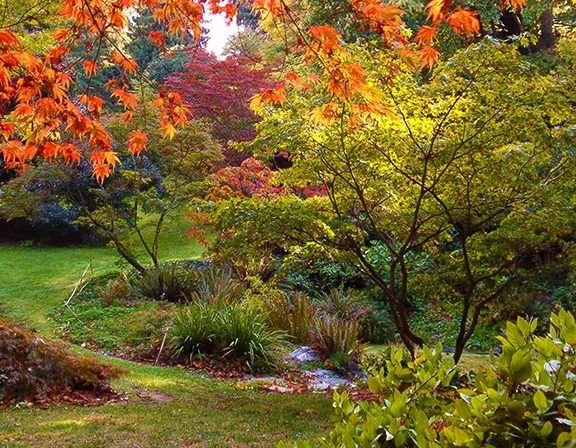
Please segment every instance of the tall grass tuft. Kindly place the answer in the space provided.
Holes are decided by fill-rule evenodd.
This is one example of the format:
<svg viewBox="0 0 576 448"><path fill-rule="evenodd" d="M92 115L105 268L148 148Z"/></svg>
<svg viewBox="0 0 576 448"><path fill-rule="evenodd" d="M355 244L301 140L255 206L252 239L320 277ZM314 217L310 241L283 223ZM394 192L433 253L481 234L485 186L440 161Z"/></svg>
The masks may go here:
<svg viewBox="0 0 576 448"><path fill-rule="evenodd" d="M269 325L273 328L285 331L291 337L295 343L304 344L310 343L312 338L311 331L316 310L305 293L296 293L275 299L268 302L269 309L268 318Z"/></svg>
<svg viewBox="0 0 576 448"><path fill-rule="evenodd" d="M199 302L212 303L217 305L226 304L234 304L239 303L246 290L244 284L235 277L229 268L211 265L206 266L192 270L189 274L189 282L192 286L188 299L192 302Z"/></svg>
<svg viewBox="0 0 576 448"><path fill-rule="evenodd" d="M245 309L237 304L219 304L208 302L193 302L177 314L169 331L169 346L173 354L179 358L190 358L198 354L215 355L236 360L244 364L250 371L274 368L280 363L282 350L288 343L285 332L272 329L266 325L266 315Z"/></svg>
<svg viewBox="0 0 576 448"><path fill-rule="evenodd" d="M324 358L329 358L335 355L340 354L348 355L353 359L357 356L360 346L358 339L359 335L359 326L357 322L351 321L346 321L334 315L323 314L314 319L314 326L312 332L314 340L313 345Z"/></svg>
<svg viewBox="0 0 576 448"><path fill-rule="evenodd" d="M266 325L266 316L237 306L228 306L221 312L221 326L222 338L226 346L223 351L223 356L242 360L251 371L256 370L274 368L280 363L282 351L288 344L285 332L274 330Z"/></svg>
<svg viewBox="0 0 576 448"><path fill-rule="evenodd" d="M165 300L171 302L179 302L185 300L185 295L189 293L190 289L188 282L187 276L183 275L182 268L174 264L163 264L155 268L149 268L146 272L136 274L133 278L132 282L134 291L144 297L156 300Z"/></svg>
<svg viewBox="0 0 576 448"><path fill-rule="evenodd" d="M174 318L172 325L169 330L169 347L173 353L178 358L190 358L195 355L203 353L210 354L214 352L216 348L217 338L221 325L220 320L220 310L202 302L193 303L177 312Z"/></svg>

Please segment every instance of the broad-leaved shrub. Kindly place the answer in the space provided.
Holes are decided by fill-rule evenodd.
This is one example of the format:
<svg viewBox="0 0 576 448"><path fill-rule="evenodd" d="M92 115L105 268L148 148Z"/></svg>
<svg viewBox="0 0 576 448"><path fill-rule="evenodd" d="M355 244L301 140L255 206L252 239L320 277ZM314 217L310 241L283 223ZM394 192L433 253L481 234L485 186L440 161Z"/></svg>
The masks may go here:
<svg viewBox="0 0 576 448"><path fill-rule="evenodd" d="M407 362L401 350L394 352L386 363L386 369L374 369L367 383L372 392L381 396L378 400L354 403L347 392L334 392L335 425L329 434L314 442L297 442L297 447L417 447L554 447L562 448L576 446L576 323L572 314L562 310L557 314L552 314L549 332L546 336L536 336L537 320L529 322L519 317L515 324L508 322L505 336L499 336L503 349L495 365L477 373L473 387L461 389L451 386L456 371L452 358L444 358L440 344L434 349L424 347L416 359ZM288 446L280 442L279 447Z"/></svg>

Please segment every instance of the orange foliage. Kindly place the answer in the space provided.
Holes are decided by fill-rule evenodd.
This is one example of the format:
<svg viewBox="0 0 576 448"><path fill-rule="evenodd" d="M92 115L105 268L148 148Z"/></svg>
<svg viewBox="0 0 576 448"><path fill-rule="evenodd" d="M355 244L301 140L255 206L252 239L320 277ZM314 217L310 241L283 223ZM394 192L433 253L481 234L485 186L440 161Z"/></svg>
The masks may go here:
<svg viewBox="0 0 576 448"><path fill-rule="evenodd" d="M480 28L480 22L477 16L477 14L470 11L465 10L461 8L458 8L449 15L447 19L447 23L452 27L453 31L457 34L466 34L470 36L479 34Z"/></svg>
<svg viewBox="0 0 576 448"><path fill-rule="evenodd" d="M69 66L67 55L81 40L86 48L96 48L111 35L125 33L134 10L149 9L158 22L163 23L171 34L200 36L203 14L205 10L231 20L237 12L234 0L62 0L61 15L71 24L68 28L55 31L52 36L61 44L42 57L32 54L23 47L15 33L9 29L0 29L0 151L8 166L22 171L34 157L62 158L72 163L78 161L80 156L73 143L82 140L91 145L94 174L100 182L110 175L117 163L107 132L99 121L104 101L90 91L83 92L77 99L72 97L69 89L75 74ZM432 68L439 58L439 52L434 47L437 27L446 22L458 34L474 35L479 32L480 23L475 13L460 8L452 9L452 0L430 0L426 6L427 16L431 23L419 29L411 43L407 41L402 16L405 12L394 3L384 3L380 0L348 0L358 18L381 37L388 48L397 49L401 59L410 68ZM351 60L350 56L341 45L338 31L328 25L310 26L307 38L302 35L298 42L304 49L303 54L306 61L317 60L324 71L323 77L311 76L305 80L292 72L287 75L286 86L310 90L322 79L327 79L327 86L334 99L350 102L353 110L371 114L388 113L388 107L368 84L362 67ZM138 64L127 54L117 51L110 61L123 69L118 79L107 82L111 97L124 108L123 120L128 123L139 108L138 98L131 90L130 77L138 72ZM191 115L180 97L173 93L161 92L154 103L159 110L159 125L167 139L173 138L178 128L186 123ZM292 17L284 0L252 0L252 8L263 16L286 19ZM266 90L253 98L252 105L257 107L265 103L284 103L286 96L285 86L281 83L277 88ZM78 66L89 78L96 73L104 55L90 56ZM144 149L146 141L143 133L133 133L128 143L130 151L137 154ZM326 120L334 114L332 102L318 110L317 117ZM165 34L152 30L148 36L159 46L165 45ZM528 0L500 0L503 5L520 10Z"/></svg>
<svg viewBox="0 0 576 448"><path fill-rule="evenodd" d="M284 85L281 84L275 88L263 90L261 93L254 96L251 101L251 105L253 108L257 108L264 104L269 103L267 104L278 103L282 104L285 100L286 96L286 91Z"/></svg>
<svg viewBox="0 0 576 448"><path fill-rule="evenodd" d="M442 21L445 17L452 0L430 0L426 7L428 11L427 19L432 21L433 24L437 24Z"/></svg>
<svg viewBox="0 0 576 448"><path fill-rule="evenodd" d="M133 131L128 141L128 148L133 155L140 155L141 151L145 149L148 138L148 133L139 131Z"/></svg>
<svg viewBox="0 0 576 448"><path fill-rule="evenodd" d="M501 0L501 7L503 8L507 6L509 6L513 9L515 10L519 10L523 9L526 5L527 1L525 0Z"/></svg>
<svg viewBox="0 0 576 448"><path fill-rule="evenodd" d="M430 69L432 69L439 59L440 53L438 50L428 45L421 48L418 53L421 59L421 68L427 67Z"/></svg>
<svg viewBox="0 0 576 448"><path fill-rule="evenodd" d="M418 31L414 38L414 42L418 44L428 44L433 42L438 39L436 39L437 27L431 26L422 26Z"/></svg>
<svg viewBox="0 0 576 448"><path fill-rule="evenodd" d="M281 0L254 0L252 3L252 9L257 12L258 12L264 17L270 15L273 17L278 17L283 13L284 9L283 5Z"/></svg>

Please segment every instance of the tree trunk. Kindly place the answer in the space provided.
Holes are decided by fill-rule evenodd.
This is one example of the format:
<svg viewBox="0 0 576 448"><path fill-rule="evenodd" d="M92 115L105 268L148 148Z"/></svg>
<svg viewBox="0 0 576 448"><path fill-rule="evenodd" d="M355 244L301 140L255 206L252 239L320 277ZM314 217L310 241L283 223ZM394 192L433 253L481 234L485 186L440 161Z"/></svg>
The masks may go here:
<svg viewBox="0 0 576 448"><path fill-rule="evenodd" d="M551 7L541 15L539 22L540 22L540 34L539 39L537 45L538 50L552 51L554 47L555 42L553 28L553 12Z"/></svg>

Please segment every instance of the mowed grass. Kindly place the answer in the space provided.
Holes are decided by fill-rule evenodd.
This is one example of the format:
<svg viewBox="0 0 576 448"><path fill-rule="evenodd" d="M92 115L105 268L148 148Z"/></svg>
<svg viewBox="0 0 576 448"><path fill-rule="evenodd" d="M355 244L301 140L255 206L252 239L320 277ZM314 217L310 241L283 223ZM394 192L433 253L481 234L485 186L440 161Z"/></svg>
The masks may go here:
<svg viewBox="0 0 576 448"><path fill-rule="evenodd" d="M44 334L52 334L51 329L46 320L46 313L59 302L63 302L70 294L89 263L92 263L92 269L96 275L108 273L116 269L115 264L117 257L114 251L108 248L54 248L12 247L0 246L0 277L2 281L0 285L0 310L19 320L25 320Z"/></svg>
<svg viewBox="0 0 576 448"><path fill-rule="evenodd" d="M25 407L0 411L0 447L242 447L274 447L280 439L307 438L320 435L330 426L331 398L324 394L309 394L285 395L235 389L233 381L217 381L176 368L164 368L136 364L74 348L78 351L124 367L132 372L114 383L113 388L127 395L128 401L109 403L99 407L53 406L46 410ZM90 262L95 276L116 271L117 254L111 248L43 248L2 246L0 252L0 310L35 327L42 334L54 337L55 333L45 315L49 310L66 299ZM173 231L164 235L160 247L162 259L199 258L203 247L185 238L184 231L191 223L184 220Z"/></svg>
<svg viewBox="0 0 576 448"><path fill-rule="evenodd" d="M0 447L195 447L274 447L279 440L314 437L327 430L330 426L331 400L325 395L309 394L283 395L252 391L236 390L231 382L209 380L177 368L160 368L140 365L117 360L116 363L131 370L131 374L115 382L115 388L126 393L129 401L112 403L97 407L60 406L47 409L14 409L2 412L0 423Z"/></svg>
<svg viewBox="0 0 576 448"><path fill-rule="evenodd" d="M53 330L46 320L46 314L52 307L68 298L87 266L91 263L91 270L86 274L88 279L91 274L100 275L119 270L117 263L120 256L110 247L66 247L62 248L40 247L0 246L0 310L18 320L25 320L44 334L53 335ZM193 223L184 217L166 227L160 238L160 256L161 260L200 258L204 249L200 244L187 238L185 232ZM133 245L141 255L144 264L149 264L149 260L144 255L143 250L134 236ZM152 228L146 228L144 235L149 241L152 237Z"/></svg>

